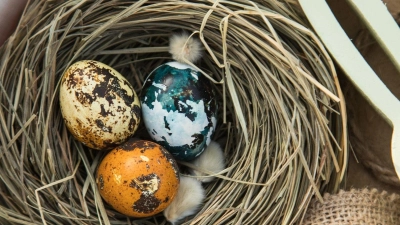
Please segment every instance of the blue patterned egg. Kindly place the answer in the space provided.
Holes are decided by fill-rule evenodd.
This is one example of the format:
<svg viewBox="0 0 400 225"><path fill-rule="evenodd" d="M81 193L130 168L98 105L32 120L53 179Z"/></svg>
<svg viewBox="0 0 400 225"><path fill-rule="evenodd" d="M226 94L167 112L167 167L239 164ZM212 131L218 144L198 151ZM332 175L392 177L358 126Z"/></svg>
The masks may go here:
<svg viewBox="0 0 400 225"><path fill-rule="evenodd" d="M177 62L169 62L158 67L152 71L145 81L141 94L140 99L142 107L142 117L146 128L153 140L161 145L169 151L176 159L188 161L192 160L201 154L210 142L216 127L217 122L216 118L217 104L213 90L209 80L191 66Z"/></svg>

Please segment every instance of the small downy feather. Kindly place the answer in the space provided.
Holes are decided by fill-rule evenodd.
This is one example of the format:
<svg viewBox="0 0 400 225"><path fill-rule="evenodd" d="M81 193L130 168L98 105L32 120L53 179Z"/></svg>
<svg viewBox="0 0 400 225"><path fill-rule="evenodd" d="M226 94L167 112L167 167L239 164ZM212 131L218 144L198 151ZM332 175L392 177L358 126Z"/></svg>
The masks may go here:
<svg viewBox="0 0 400 225"><path fill-rule="evenodd" d="M215 174L220 172L225 169L225 164L224 155L223 151L221 147L217 142L213 141L210 142L210 143L201 155L191 162L195 167L201 169L199 170L193 169L194 168L189 169L191 174L195 176L205 176L210 175L200 171L203 170L211 172ZM210 176L208 177L198 177L197 179L204 183L209 182L210 182L216 177Z"/></svg>
<svg viewBox="0 0 400 225"><path fill-rule="evenodd" d="M200 181L190 177L180 176L180 184L176 195L171 203L163 212L163 214L170 223L174 225L181 220L186 217L195 213L203 202L205 197L205 192Z"/></svg>
<svg viewBox="0 0 400 225"><path fill-rule="evenodd" d="M201 44L199 40L193 37L191 37L185 32L184 32L180 34L174 34L170 37L169 48L169 53L171 53L173 59L179 62L184 63L185 63L184 59L188 60L189 62L194 63L200 59L202 55Z"/></svg>

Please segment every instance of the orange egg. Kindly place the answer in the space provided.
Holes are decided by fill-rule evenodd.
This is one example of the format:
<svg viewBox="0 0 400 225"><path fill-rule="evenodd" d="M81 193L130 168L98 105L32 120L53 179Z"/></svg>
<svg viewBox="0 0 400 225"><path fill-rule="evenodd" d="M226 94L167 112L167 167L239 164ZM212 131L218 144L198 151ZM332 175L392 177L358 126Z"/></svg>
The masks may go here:
<svg viewBox="0 0 400 225"><path fill-rule="evenodd" d="M97 168L96 181L98 188L103 199L117 211L128 216L137 217L146 217L154 215L162 211L171 203L177 192L179 185L179 172L177 164L170 153L161 146L153 142L141 140L135 141L132 139L122 145L110 151L102 160Z"/></svg>

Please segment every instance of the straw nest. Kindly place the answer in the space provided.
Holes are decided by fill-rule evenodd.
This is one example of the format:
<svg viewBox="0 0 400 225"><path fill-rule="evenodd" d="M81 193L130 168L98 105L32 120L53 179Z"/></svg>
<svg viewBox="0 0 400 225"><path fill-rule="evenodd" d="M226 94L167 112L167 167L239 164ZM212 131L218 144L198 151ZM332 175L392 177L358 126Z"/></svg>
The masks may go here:
<svg viewBox="0 0 400 225"><path fill-rule="evenodd" d="M220 103L219 122L214 139L224 144L227 166L215 182L205 185L207 197L199 212L183 221L188 224L297 224L301 220L312 197L321 198L321 192L335 192L343 181L347 152L344 104L332 62L324 48L293 7L297 2L268 0L250 1L239 0L225 1L123 1L79 0L53 1L31 0L16 31L0 50L1 61L0 72L0 141L1 145L0 166L0 224L167 224L162 215L144 219L125 218L101 201L93 176L101 153L87 148L73 139L64 126L58 103L58 86L60 77L70 64L80 59L94 59L110 65L128 78L139 94L145 76L157 66L171 59L167 48L170 35L185 30L201 40L204 50L204 56L198 66L213 83Z"/></svg>

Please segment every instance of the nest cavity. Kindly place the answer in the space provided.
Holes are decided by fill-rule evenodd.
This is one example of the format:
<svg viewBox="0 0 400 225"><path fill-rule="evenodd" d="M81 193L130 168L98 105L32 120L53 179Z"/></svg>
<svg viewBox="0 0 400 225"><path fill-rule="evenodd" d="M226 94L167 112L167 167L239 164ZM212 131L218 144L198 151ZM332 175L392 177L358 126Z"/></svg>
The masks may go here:
<svg viewBox="0 0 400 225"><path fill-rule="evenodd" d="M168 50L169 39L172 34L184 31L201 40L204 56L196 65L213 84L219 104L217 129L214 138L223 145L227 166L214 182L204 185L207 197L198 213L183 220L184 224L296 224L301 221L312 198L322 199L321 193L337 191L343 180L346 165L347 143L345 107L334 67L328 54L299 11L296 1L257 0L197 1L59 0L31 0L28 4L16 31L0 49L0 224L167 224L162 214L144 219L128 218L118 213L102 201L97 189L94 176L101 152L89 149L73 139L66 129L60 112L58 90L60 78L68 66L79 60L90 59L100 61L113 67L128 79L138 94L147 75L159 65L172 60ZM146 130L142 126L138 132Z"/></svg>

